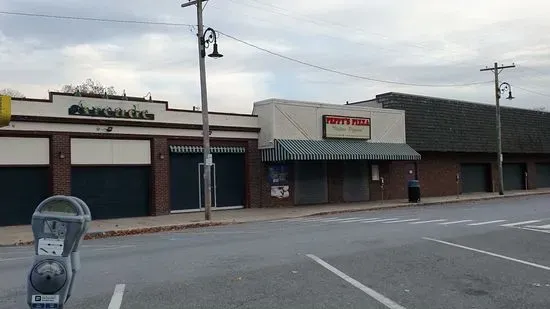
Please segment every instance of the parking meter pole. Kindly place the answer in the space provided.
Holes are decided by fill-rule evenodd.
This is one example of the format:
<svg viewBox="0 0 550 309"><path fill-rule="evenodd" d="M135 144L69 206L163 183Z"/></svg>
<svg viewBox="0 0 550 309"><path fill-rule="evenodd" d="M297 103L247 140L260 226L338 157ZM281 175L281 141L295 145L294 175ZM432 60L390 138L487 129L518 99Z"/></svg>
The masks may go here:
<svg viewBox="0 0 550 309"><path fill-rule="evenodd" d="M57 195L47 198L38 205L32 217L32 229L34 236L34 243L35 253L34 260L27 279L27 302L30 308L63 308L70 295L74 282L75 274L80 267L79 247L91 221L91 216L88 206L80 199L68 196Z"/></svg>

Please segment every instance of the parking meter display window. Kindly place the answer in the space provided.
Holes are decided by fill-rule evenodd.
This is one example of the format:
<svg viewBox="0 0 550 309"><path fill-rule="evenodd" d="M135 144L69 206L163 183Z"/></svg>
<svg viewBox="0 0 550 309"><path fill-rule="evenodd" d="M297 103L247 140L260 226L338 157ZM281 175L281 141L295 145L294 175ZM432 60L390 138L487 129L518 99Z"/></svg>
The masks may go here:
<svg viewBox="0 0 550 309"><path fill-rule="evenodd" d="M61 214L74 216L78 215L78 214L69 200L53 200L44 205L41 209L41 213L48 214Z"/></svg>
<svg viewBox="0 0 550 309"><path fill-rule="evenodd" d="M40 293L45 294L52 294L56 293L64 287L67 281L67 273L65 267L60 263L54 260L44 260L37 264L33 269L30 277L31 283L34 289Z"/></svg>

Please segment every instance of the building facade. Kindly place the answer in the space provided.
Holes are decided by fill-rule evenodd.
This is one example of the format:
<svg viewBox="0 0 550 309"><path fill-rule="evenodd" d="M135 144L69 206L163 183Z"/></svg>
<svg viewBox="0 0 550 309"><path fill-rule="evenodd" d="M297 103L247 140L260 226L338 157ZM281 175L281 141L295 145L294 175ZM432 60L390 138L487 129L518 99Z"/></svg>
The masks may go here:
<svg viewBox="0 0 550 309"><path fill-rule="evenodd" d="M103 219L168 214L172 212L199 211L202 204L200 196L201 186L199 171L202 166L202 121L201 112L169 109L166 102L127 97L76 96L63 93L51 93L48 100L12 98L12 116L9 126L0 128L0 193L2 200L0 207L0 225L29 224L33 210L41 200L53 194L76 195L90 204L94 219ZM257 144L259 130L257 116L212 112L210 116L212 153L215 162L214 205L218 209L249 207L260 204L258 171L260 163Z"/></svg>
<svg viewBox="0 0 550 309"><path fill-rule="evenodd" d="M253 114L257 116L261 129L258 142L263 165L261 178L265 180L262 186L262 207L270 207L330 203L358 202L372 200L406 198L407 180L415 179L419 154L406 144L405 129L405 112L397 110L271 99L254 103Z"/></svg>
<svg viewBox="0 0 550 309"><path fill-rule="evenodd" d="M363 106L405 111L406 141L423 156L418 166L418 176L424 196L440 196L478 192L499 192L499 187L496 148L497 150L495 105L491 105L399 93L378 94L375 99L349 104L353 106ZM532 110L506 107L501 107L504 190L524 190L550 187L550 113Z"/></svg>

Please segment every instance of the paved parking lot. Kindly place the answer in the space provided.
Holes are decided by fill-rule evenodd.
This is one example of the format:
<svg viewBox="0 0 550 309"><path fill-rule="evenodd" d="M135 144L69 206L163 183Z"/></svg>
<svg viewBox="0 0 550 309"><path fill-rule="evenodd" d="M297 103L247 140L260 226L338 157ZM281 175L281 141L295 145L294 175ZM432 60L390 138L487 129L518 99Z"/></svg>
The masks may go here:
<svg viewBox="0 0 550 309"><path fill-rule="evenodd" d="M178 233L169 233L86 241L82 259L83 267L76 282L74 298L69 301L67 308L370 308L500 308L550 308L550 197L539 196L443 206L399 209L266 222L214 228L207 228ZM30 264L30 248L0 248L0 271L4 280L0 281L0 308L25 308L25 274Z"/></svg>

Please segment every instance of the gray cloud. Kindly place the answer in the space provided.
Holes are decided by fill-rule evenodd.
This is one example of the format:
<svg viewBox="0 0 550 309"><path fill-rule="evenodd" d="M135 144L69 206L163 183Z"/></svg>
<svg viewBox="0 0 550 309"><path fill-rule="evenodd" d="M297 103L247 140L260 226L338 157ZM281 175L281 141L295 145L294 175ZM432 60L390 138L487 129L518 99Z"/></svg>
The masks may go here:
<svg viewBox="0 0 550 309"><path fill-rule="evenodd" d="M504 79L523 88L545 93L550 74L550 35L544 30L550 23L541 13L550 9L550 5L530 0L504 6L493 0L481 1L466 0L461 3L437 2L426 0L411 2L400 0L366 3L360 0L346 1L345 5L332 1L305 1L231 0L225 1L211 0L205 10L205 23L221 31L276 52L325 67L374 78L421 84L452 84L491 80L491 73L479 72L480 68L495 61L518 64L518 69L503 72ZM144 95L150 90L155 98L169 100L172 106L189 108L199 102L196 36L186 27L152 26L43 19L0 15L0 64L4 73L0 83L37 96L45 96L47 89L91 77L125 90L131 95ZM339 103L370 98L382 92L398 91L492 103L494 99L491 84L468 87L412 87L384 84L342 76L287 61L221 36L219 49L226 57L217 60L207 59L209 98L213 109L249 112L253 101L275 96L279 97ZM174 0L148 1L58 1L52 4L41 1L8 0L0 6L1 10L118 19L132 19L195 24L195 11L191 8L181 9ZM504 104L526 107L546 106L550 109L549 98L518 89L514 92L518 99Z"/></svg>

